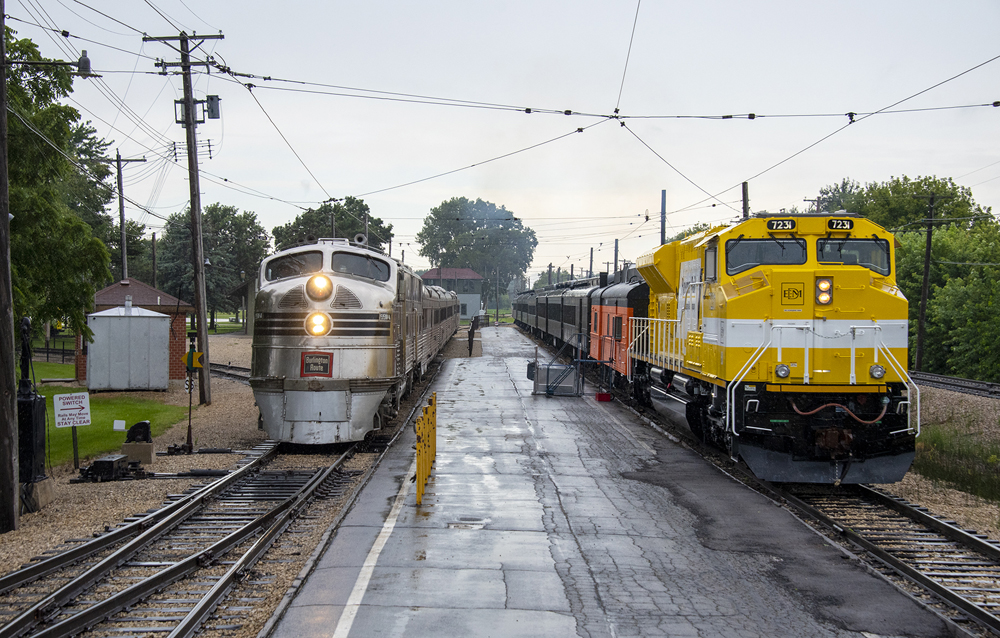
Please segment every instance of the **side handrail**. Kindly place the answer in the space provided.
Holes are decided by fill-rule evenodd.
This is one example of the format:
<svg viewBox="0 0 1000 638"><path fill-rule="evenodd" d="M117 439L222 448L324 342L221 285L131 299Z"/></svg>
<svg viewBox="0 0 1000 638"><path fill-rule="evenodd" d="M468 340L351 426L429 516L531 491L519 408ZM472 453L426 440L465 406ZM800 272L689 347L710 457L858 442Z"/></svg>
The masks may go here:
<svg viewBox="0 0 1000 638"><path fill-rule="evenodd" d="M726 389L727 393L727 430L731 431L734 436L739 436L735 429L735 391L738 386L760 358L769 349L771 342L771 338L768 332L766 336L762 336L762 342Z"/></svg>
<svg viewBox="0 0 1000 638"><path fill-rule="evenodd" d="M915 436L920 436L920 392L918 387L910 376L908 371L900 365L898 361L885 344L879 338L878 349L885 354L893 369L901 379L904 379L908 389L914 393L916 398L916 428L912 426L909 408L907 411L907 431L912 431L915 429ZM905 431L902 430L889 433L896 434Z"/></svg>

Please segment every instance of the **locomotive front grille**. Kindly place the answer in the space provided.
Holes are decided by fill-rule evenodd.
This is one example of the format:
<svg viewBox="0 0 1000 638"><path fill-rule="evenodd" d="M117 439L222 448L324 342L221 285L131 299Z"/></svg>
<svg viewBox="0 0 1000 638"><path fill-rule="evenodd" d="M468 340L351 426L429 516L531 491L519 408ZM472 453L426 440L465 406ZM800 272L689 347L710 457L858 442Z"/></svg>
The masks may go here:
<svg viewBox="0 0 1000 638"><path fill-rule="evenodd" d="M332 320L332 328L326 336L331 337L390 337L390 320L379 320L380 313L341 313L333 312L329 314ZM293 336L300 337L306 335L304 323L308 314L304 312L288 313L270 313L264 312L257 318L254 330L256 335L265 336Z"/></svg>

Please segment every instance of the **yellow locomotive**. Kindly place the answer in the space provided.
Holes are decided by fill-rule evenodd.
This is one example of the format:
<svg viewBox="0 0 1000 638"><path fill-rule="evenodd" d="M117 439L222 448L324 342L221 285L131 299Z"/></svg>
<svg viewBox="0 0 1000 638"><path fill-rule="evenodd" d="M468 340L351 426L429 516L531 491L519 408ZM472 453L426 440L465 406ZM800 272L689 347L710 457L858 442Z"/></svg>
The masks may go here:
<svg viewBox="0 0 1000 638"><path fill-rule="evenodd" d="M752 217L732 226L717 227L657 248L637 260L638 270L649 286L649 317L631 319L629 345L635 381L645 382L653 396L681 401L692 432L729 450L733 458L742 458L757 477L777 482L882 483L900 481L912 462L919 425L919 393L906 371L908 335L907 301L896 284L893 235L867 219L841 211L833 214Z"/></svg>

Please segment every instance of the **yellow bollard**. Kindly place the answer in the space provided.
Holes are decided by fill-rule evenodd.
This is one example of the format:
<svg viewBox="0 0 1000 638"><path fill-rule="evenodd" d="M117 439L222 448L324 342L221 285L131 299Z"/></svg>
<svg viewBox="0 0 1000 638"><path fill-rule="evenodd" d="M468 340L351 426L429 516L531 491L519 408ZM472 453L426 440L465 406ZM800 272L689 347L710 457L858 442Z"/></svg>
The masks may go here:
<svg viewBox="0 0 1000 638"><path fill-rule="evenodd" d="M433 465L436 459L436 392L428 399L428 405L423 408L421 416L415 421L416 443L416 452L417 470L415 479L417 484L416 491L416 502L418 506L422 504L422 497Z"/></svg>

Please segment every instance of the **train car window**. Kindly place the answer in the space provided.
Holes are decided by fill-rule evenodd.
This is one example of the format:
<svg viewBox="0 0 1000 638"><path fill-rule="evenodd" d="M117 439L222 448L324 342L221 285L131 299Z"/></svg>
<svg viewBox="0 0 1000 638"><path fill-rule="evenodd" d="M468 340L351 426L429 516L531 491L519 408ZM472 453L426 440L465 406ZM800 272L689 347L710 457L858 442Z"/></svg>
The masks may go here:
<svg viewBox="0 0 1000 638"><path fill-rule="evenodd" d="M384 282L389 280L391 270L388 263L364 254L338 252L332 255L332 271L339 273L344 273Z"/></svg>
<svg viewBox="0 0 1000 638"><path fill-rule="evenodd" d="M270 281L309 274L320 271L323 266L323 253L319 251L309 251L277 257L269 261L265 269L265 280Z"/></svg>
<svg viewBox="0 0 1000 638"><path fill-rule="evenodd" d="M806 261L806 243L804 239L790 238L744 239L743 237L726 241L726 264L727 274L734 275L761 265L803 265Z"/></svg>
<svg viewBox="0 0 1000 638"><path fill-rule="evenodd" d="M562 321L564 324L575 325L576 321L576 308L572 306L564 306L562 310Z"/></svg>
<svg viewBox="0 0 1000 638"><path fill-rule="evenodd" d="M622 337L623 323L623 318L620 316L615 316L613 319L613 338L619 341Z"/></svg>
<svg viewBox="0 0 1000 638"><path fill-rule="evenodd" d="M717 247L713 247L705 249L704 279L709 282L713 282L717 281L718 260L717 259Z"/></svg>
<svg viewBox="0 0 1000 638"><path fill-rule="evenodd" d="M599 334L599 314L596 310L594 313L593 324L593 332L597 334Z"/></svg>
<svg viewBox="0 0 1000 638"><path fill-rule="evenodd" d="M817 240L817 260L822 263L831 263L864 266L882 275L886 276L890 274L890 254L888 241L884 239L870 238L843 238L837 239L832 238Z"/></svg>

